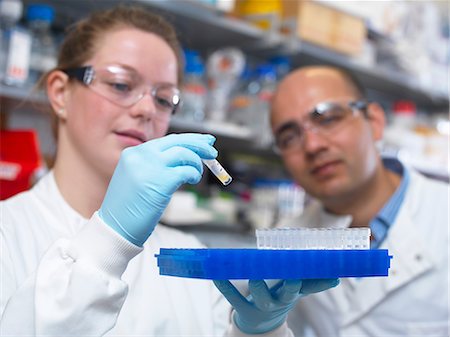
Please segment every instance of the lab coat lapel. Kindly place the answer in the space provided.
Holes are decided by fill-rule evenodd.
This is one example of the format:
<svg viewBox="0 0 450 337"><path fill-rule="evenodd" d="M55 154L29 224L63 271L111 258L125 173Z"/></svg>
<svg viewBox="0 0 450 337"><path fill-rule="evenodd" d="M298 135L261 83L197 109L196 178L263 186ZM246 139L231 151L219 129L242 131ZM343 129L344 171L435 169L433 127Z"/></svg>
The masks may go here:
<svg viewBox="0 0 450 337"><path fill-rule="evenodd" d="M202 322L197 319L202 316L201 313L205 306L208 305L203 298L192 298L187 302L182 301L187 295L191 295L192 290L188 289L187 283L194 283L195 281L199 281L198 285L194 284L190 287L207 287L207 284L203 281L170 277L166 277L165 283L168 290L168 295L172 304L177 304L172 306L172 313L175 322L180 322L179 325L183 327L184 331L178 331L179 334L184 334L188 335L193 334L202 334L205 325L212 324L209 322Z"/></svg>
<svg viewBox="0 0 450 337"><path fill-rule="evenodd" d="M420 236L411 220L410 211L406 204L401 209L395 222L390 229L388 237L380 249L389 249L389 255L393 256L388 277L373 277L357 279L353 278L347 279L342 290L336 296L336 301L343 314L343 326L348 325L366 314L393 291L407 284L420 275L424 273L433 267L432 255L426 250L426 244Z"/></svg>

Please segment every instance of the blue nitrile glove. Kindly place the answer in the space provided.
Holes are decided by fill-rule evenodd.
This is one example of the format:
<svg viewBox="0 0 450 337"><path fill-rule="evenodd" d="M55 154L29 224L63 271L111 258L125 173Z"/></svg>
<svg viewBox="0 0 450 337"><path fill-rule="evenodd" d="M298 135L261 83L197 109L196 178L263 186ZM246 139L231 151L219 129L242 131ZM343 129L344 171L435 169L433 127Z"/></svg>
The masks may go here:
<svg viewBox="0 0 450 337"><path fill-rule="evenodd" d="M184 134L173 134L132 147L126 148L122 153L107 190L105 197L98 213L102 220L125 238L138 246L142 246L152 232L169 202L173 193L184 183L196 184L200 181L203 171L203 165L201 159L214 159L217 155L217 150L212 146L215 141L215 137L211 135L188 133Z"/></svg>
<svg viewBox="0 0 450 337"><path fill-rule="evenodd" d="M321 279L315 280L310 279L306 280L282 280L271 288L262 280L249 280L248 284L250 295L245 297L227 280L214 280L214 284L230 303L233 307L235 311L234 316L234 321L237 327L243 332L249 334L262 334L274 330L284 323L290 310L294 307L298 299L307 295L325 290L334 287L339 284L339 279Z"/></svg>

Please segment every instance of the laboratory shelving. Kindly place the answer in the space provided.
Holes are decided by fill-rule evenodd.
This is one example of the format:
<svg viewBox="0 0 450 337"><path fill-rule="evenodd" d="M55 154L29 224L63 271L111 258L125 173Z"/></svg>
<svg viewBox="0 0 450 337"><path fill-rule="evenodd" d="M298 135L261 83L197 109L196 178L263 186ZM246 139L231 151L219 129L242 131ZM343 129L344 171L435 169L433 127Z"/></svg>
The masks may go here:
<svg viewBox="0 0 450 337"><path fill-rule="evenodd" d="M296 38L284 36L273 31L264 31L241 19L232 17L228 14L195 0L131 0L126 3L135 3L146 6L162 14L176 26L184 45L206 52L225 46L236 46L241 48L251 55L268 56L282 53L290 55L294 66L299 66L313 64L330 64L339 66L350 70L367 88L394 98L411 99L423 108L429 111L447 111L449 107L449 98L447 94L434 92L431 88L421 88L415 79L402 72L360 64L357 60ZM110 7L121 2L117 0L88 1L84 0L44 0L40 2L51 4L57 10L56 25L62 27L94 10ZM33 0L24 0L25 4L33 2Z"/></svg>
<svg viewBox="0 0 450 337"><path fill-rule="evenodd" d="M194 0L128 0L127 4L134 3L146 6L163 15L176 26L181 40L185 46L199 50L205 54L217 48L228 46L234 46L242 48L246 53L263 58L280 54L290 55L294 67L312 64L332 64L348 69L371 91L377 95L388 100L403 99L413 99L421 109L431 112L444 112L449 110L449 95L434 92L430 89L421 88L415 79L403 73L377 67L371 67L360 63L356 60L346 56L301 40L299 38L287 37L274 31L264 31L241 19L232 17L228 14ZM116 0L103 0L99 1L79 0L41 0L40 2L52 5L56 11L54 27L61 31L71 23L84 16L91 11L109 7L124 1ZM210 132L236 142L252 144L254 137L244 128L226 124L221 126L205 123L194 123L179 119L175 119L172 123L172 129L176 131L187 130L201 132ZM42 103L46 99L41 96L23 89L0 86L0 100L5 107L13 106L10 101L22 101L26 99ZM35 0L23 0L25 6ZM255 150L260 150L260 146L253 146ZM2 107L2 113L9 109Z"/></svg>
<svg viewBox="0 0 450 337"><path fill-rule="evenodd" d="M206 52L225 46L238 46L251 55L268 56L282 53L290 55L294 66L299 66L311 64L332 64L348 69L369 89L390 97L406 99L412 99L421 107L429 111L449 111L449 95L434 92L430 89L421 88L415 79L403 73L379 67L370 67L359 63L355 60L346 56L296 38L283 36L275 32L268 32L260 29L240 19L231 16L212 7L193 0L133 0L126 3L135 3L146 6L164 15L176 26L183 44L202 51ZM56 16L55 27L62 29L72 22L84 16L91 11L108 7L121 2L117 0L90 1L86 0L43 0L42 3L48 3L56 9ZM1 95L14 98L20 98L22 94L12 89L1 86ZM32 3L34 0L24 0L24 4Z"/></svg>

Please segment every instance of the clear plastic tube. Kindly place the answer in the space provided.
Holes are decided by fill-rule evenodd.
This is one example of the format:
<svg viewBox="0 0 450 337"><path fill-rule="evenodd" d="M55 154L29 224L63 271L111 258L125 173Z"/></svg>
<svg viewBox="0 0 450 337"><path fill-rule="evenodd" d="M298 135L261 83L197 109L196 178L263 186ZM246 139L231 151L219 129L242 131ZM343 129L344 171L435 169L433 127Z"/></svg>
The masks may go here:
<svg viewBox="0 0 450 337"><path fill-rule="evenodd" d="M216 159L209 160L205 159L202 159L203 162L210 170L221 182L225 186L231 183L232 179L232 178L222 166Z"/></svg>
<svg viewBox="0 0 450 337"><path fill-rule="evenodd" d="M353 250L370 249L370 228L365 227L359 228L347 228L343 229L329 228L289 228L267 229L256 230L257 246L260 249L324 249Z"/></svg>

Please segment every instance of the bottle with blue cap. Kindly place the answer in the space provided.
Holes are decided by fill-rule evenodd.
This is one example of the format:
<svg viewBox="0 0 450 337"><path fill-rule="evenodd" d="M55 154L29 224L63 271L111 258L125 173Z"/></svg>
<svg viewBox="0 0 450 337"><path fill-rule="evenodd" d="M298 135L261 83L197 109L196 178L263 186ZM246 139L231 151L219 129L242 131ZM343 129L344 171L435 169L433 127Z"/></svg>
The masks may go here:
<svg viewBox="0 0 450 337"><path fill-rule="evenodd" d="M53 68L57 62L57 48L55 39L52 33L51 28L54 18L54 10L50 5L36 4L28 5L26 16L28 23L29 29L32 35L32 40L30 64L30 68L28 82L30 85L34 85L44 73Z"/></svg>
<svg viewBox="0 0 450 337"><path fill-rule="evenodd" d="M30 53L31 41L30 35L26 28L18 24L22 14L23 5L21 0L0 0L0 82L7 85L14 86L22 86L26 81L28 77Z"/></svg>
<svg viewBox="0 0 450 337"><path fill-rule="evenodd" d="M205 112L207 89L204 76L205 70L203 61L199 53L193 50L185 49L184 52L185 59L184 80L182 88L182 97L180 113L180 117L181 117L187 120L196 121L203 121L205 117Z"/></svg>
<svg viewBox="0 0 450 337"><path fill-rule="evenodd" d="M275 67L277 81L280 81L290 72L291 68L291 61L290 57L283 55L277 55L273 57L268 61Z"/></svg>

